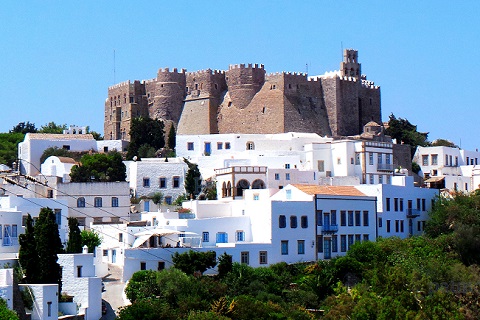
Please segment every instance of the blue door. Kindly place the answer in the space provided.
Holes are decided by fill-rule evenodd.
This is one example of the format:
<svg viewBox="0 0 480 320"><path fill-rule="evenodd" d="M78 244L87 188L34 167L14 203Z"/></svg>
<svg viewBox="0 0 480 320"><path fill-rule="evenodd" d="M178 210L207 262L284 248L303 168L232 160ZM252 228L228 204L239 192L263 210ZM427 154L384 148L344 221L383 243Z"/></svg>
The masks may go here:
<svg viewBox="0 0 480 320"><path fill-rule="evenodd" d="M330 229L330 215L325 213L324 218L323 224L324 230L329 231Z"/></svg>
<svg viewBox="0 0 480 320"><path fill-rule="evenodd" d="M205 147L204 151L205 155L210 155L211 153L211 143L209 142L205 142Z"/></svg>
<svg viewBox="0 0 480 320"><path fill-rule="evenodd" d="M331 239L324 239L324 259L331 259Z"/></svg>

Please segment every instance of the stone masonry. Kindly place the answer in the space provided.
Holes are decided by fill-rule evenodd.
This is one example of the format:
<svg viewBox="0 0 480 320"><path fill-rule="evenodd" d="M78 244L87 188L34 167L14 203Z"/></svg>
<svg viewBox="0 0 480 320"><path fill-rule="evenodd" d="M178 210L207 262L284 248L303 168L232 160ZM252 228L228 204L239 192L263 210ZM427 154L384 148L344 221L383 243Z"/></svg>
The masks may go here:
<svg viewBox="0 0 480 320"><path fill-rule="evenodd" d="M357 50L346 49L340 67L340 71L328 72L320 76L310 77L302 73L283 73L266 74L263 65L230 65L227 71L209 69L195 72L188 72L184 69L160 69L154 79L121 83L108 88L108 97L105 103L104 137L111 140L120 139L129 140L130 121L133 117L144 116L165 121L168 129L171 124L175 125L178 134L253 133L264 134L290 132L311 132L331 136L349 136L361 133L365 124L372 120L381 124L381 111L380 88L362 74Z"/></svg>

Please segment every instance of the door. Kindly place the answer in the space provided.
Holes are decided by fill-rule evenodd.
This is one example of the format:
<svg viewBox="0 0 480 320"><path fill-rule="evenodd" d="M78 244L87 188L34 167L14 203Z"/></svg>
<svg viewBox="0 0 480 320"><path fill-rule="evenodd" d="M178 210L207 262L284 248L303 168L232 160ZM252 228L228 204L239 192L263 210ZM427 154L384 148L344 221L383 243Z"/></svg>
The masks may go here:
<svg viewBox="0 0 480 320"><path fill-rule="evenodd" d="M323 225L325 231L329 231L330 229L330 216L329 214L325 214L324 216Z"/></svg>
<svg viewBox="0 0 480 320"><path fill-rule="evenodd" d="M331 259L331 240L329 237L328 239L324 239L324 259Z"/></svg>
<svg viewBox="0 0 480 320"><path fill-rule="evenodd" d="M112 263L116 263L116 250L114 249L112 249Z"/></svg>
<svg viewBox="0 0 480 320"><path fill-rule="evenodd" d="M209 142L205 142L204 154L206 155L210 155L211 153L211 143Z"/></svg>

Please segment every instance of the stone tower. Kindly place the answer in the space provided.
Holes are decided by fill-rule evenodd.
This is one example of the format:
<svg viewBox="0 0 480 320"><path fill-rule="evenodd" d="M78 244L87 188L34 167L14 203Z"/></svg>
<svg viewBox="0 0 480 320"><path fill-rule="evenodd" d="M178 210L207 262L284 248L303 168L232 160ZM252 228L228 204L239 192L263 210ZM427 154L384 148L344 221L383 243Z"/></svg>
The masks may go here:
<svg viewBox="0 0 480 320"><path fill-rule="evenodd" d="M171 72L168 67L164 69L159 69L157 75L154 92L153 100L149 106L149 117L153 119L172 120L175 124L179 121L183 107L183 103L186 92L186 80L185 69L183 69L179 72L175 67Z"/></svg>
<svg viewBox="0 0 480 320"><path fill-rule="evenodd" d="M235 107L242 109L246 108L256 94L262 87L265 81L265 73L264 66L256 64L254 65L250 64L246 67L244 63L239 65L230 65L229 69L226 73L226 81L227 83L231 101Z"/></svg>

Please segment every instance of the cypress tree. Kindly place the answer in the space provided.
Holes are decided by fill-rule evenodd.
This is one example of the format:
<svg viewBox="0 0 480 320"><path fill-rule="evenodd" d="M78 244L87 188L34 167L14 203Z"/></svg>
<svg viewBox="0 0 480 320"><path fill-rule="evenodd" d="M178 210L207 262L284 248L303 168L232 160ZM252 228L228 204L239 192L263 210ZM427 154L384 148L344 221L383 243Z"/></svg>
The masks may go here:
<svg viewBox="0 0 480 320"><path fill-rule="evenodd" d="M170 127L170 128L167 140L167 145L169 149L174 150L176 146L176 133L175 128L173 124L173 122Z"/></svg>
<svg viewBox="0 0 480 320"><path fill-rule="evenodd" d="M33 220L30 214L28 214L26 220L25 233L20 235L19 238L20 249L19 250L19 262L23 272L25 276L25 281L28 283L36 283L38 269L37 264L39 258L38 253L36 249L36 245L34 231Z"/></svg>
<svg viewBox="0 0 480 320"><path fill-rule="evenodd" d="M69 232L69 239L68 239L66 252L69 253L81 253L82 251L82 241L81 234L80 230L78 226L78 221L76 218L70 217L68 218Z"/></svg>

